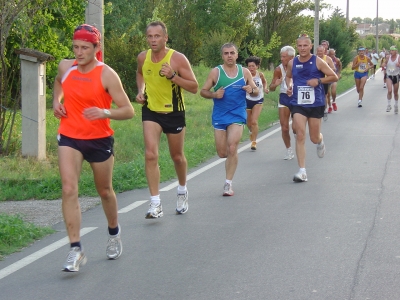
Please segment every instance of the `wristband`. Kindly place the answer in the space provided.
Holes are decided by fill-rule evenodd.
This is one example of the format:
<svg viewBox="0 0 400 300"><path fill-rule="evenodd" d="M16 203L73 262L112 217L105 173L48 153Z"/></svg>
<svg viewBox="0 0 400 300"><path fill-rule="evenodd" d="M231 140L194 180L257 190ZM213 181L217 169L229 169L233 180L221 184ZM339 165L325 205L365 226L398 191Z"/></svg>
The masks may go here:
<svg viewBox="0 0 400 300"><path fill-rule="evenodd" d="M169 80L173 79L176 75L176 74L175 70L171 77L165 77Z"/></svg>
<svg viewBox="0 0 400 300"><path fill-rule="evenodd" d="M318 84L321 84L321 80L322 79L318 78Z"/></svg>

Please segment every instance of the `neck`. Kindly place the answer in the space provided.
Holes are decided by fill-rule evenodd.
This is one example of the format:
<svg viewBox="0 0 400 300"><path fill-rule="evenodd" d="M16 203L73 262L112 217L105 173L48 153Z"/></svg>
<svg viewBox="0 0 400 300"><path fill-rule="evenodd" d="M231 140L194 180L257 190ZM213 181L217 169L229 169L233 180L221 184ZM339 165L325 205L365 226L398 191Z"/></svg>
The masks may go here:
<svg viewBox="0 0 400 300"><path fill-rule="evenodd" d="M161 50L156 52L153 50L152 49L151 56L152 61L156 63L160 61L164 58L167 53L169 49L167 48L162 48L164 49L159 49Z"/></svg>
<svg viewBox="0 0 400 300"><path fill-rule="evenodd" d="M93 59L92 61L87 64L83 65L80 65L78 64L77 68L80 73L87 73L94 69L96 66L98 62L97 59Z"/></svg>

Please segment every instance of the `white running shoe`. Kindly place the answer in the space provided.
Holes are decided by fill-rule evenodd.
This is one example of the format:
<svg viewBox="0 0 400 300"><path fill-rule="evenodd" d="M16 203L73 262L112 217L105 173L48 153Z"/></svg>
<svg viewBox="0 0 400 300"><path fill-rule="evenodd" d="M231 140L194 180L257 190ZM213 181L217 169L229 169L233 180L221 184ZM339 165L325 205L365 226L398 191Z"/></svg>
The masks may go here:
<svg viewBox="0 0 400 300"><path fill-rule="evenodd" d="M123 247L122 248L121 233L121 226L118 224L119 231L117 235L108 235L109 237L107 244L106 250L106 254L108 259L112 259L114 260L120 257L122 253Z"/></svg>
<svg viewBox="0 0 400 300"><path fill-rule="evenodd" d="M397 114L398 114L398 106L396 105L394 105L394 113Z"/></svg>
<svg viewBox="0 0 400 300"><path fill-rule="evenodd" d="M317 144L317 154L319 158L323 158L326 151L326 148L324 143L323 140L322 140L320 144Z"/></svg>
<svg viewBox="0 0 400 300"><path fill-rule="evenodd" d="M185 194L177 194L177 203L176 212L179 214L183 214L187 212L188 210L188 191L186 191Z"/></svg>
<svg viewBox="0 0 400 300"><path fill-rule="evenodd" d="M358 107L362 107L362 100L358 100Z"/></svg>
<svg viewBox="0 0 400 300"><path fill-rule="evenodd" d="M390 112L392 108L391 105L388 105L386 111L386 112Z"/></svg>
<svg viewBox="0 0 400 300"><path fill-rule="evenodd" d="M226 182L225 181L224 187L223 196L233 196L234 194L234 192L232 188L232 184L230 184Z"/></svg>
<svg viewBox="0 0 400 300"><path fill-rule="evenodd" d="M161 203L155 204L152 201L149 206L149 209L145 217L147 219L159 218L163 216L163 212Z"/></svg>
<svg viewBox="0 0 400 300"><path fill-rule="evenodd" d="M386 88L386 84L385 82L383 88Z"/></svg>
<svg viewBox="0 0 400 300"><path fill-rule="evenodd" d="M82 248L78 247L72 247L68 253L66 261L63 266L62 271L67 272L78 272L79 270L80 265L85 265L87 261L86 255L84 254L83 247Z"/></svg>
<svg viewBox="0 0 400 300"><path fill-rule="evenodd" d="M306 172L302 172L300 171L294 175L293 180L295 182L306 182L308 181Z"/></svg>
<svg viewBox="0 0 400 300"><path fill-rule="evenodd" d="M292 150L293 149L287 149L286 155L284 156L284 160L290 160L294 158L294 154Z"/></svg>

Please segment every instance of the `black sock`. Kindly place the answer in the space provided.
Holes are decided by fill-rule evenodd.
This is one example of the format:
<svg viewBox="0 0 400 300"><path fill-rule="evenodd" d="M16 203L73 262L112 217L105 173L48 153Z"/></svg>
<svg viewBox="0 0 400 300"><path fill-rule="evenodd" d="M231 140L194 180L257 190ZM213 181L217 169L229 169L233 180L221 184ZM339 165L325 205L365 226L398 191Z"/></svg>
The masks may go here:
<svg viewBox="0 0 400 300"><path fill-rule="evenodd" d="M71 248L76 247L82 248L81 247L81 245L80 240L79 242L75 242L70 244Z"/></svg>
<svg viewBox="0 0 400 300"><path fill-rule="evenodd" d="M114 228L112 228L108 227L109 235L112 235L113 236L118 234L119 232L119 228L118 226Z"/></svg>

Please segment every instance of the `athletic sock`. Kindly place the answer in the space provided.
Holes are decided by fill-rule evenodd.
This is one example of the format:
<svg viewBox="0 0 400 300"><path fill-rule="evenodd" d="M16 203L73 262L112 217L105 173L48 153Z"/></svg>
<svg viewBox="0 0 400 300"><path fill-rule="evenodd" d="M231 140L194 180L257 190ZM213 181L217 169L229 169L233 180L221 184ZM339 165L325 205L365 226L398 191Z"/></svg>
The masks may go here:
<svg viewBox="0 0 400 300"><path fill-rule="evenodd" d="M298 170L302 173L306 173L306 168L301 168Z"/></svg>
<svg viewBox="0 0 400 300"><path fill-rule="evenodd" d="M391 105L391 99L387 99L388 101L388 105Z"/></svg>
<svg viewBox="0 0 400 300"><path fill-rule="evenodd" d="M72 248L75 247L79 247L81 250L81 244L79 240L78 242L74 242L70 244L71 249Z"/></svg>
<svg viewBox="0 0 400 300"><path fill-rule="evenodd" d="M154 195L156 196L151 196L150 198L151 202L155 204L159 204L160 202L160 195Z"/></svg>
<svg viewBox="0 0 400 300"><path fill-rule="evenodd" d="M229 184L232 184L232 180L225 179L227 180L225 182Z"/></svg>
<svg viewBox="0 0 400 300"><path fill-rule="evenodd" d="M184 186L178 185L177 192L179 194L185 194L187 190L187 186L186 185Z"/></svg>
<svg viewBox="0 0 400 300"><path fill-rule="evenodd" d="M114 228L112 228L108 227L108 231L110 236L114 236L118 234L119 232L119 226L118 226Z"/></svg>

